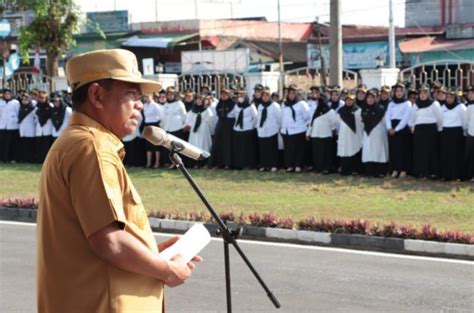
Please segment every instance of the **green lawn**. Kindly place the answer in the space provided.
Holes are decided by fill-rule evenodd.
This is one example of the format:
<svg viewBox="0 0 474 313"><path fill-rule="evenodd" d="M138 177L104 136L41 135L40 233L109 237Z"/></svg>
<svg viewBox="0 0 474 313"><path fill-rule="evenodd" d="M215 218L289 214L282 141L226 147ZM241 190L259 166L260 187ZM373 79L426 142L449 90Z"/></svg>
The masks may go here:
<svg viewBox="0 0 474 313"><path fill-rule="evenodd" d="M442 230L456 230L474 232L474 185L469 183L449 182L437 182L408 179L403 180L383 179L372 179L360 177L342 177L338 175L321 176L310 173L297 174L275 173L260 173L253 171L191 170L192 174L210 201L219 212L232 210L238 212L271 211L281 216L290 215L296 220L305 217L340 219L364 219L376 222L394 222L417 226L428 223ZM206 210L180 172L168 170L149 170L131 167L128 171L148 210L162 210L177 211ZM37 197L40 166L34 165L0 165L0 198L8 198Z"/></svg>

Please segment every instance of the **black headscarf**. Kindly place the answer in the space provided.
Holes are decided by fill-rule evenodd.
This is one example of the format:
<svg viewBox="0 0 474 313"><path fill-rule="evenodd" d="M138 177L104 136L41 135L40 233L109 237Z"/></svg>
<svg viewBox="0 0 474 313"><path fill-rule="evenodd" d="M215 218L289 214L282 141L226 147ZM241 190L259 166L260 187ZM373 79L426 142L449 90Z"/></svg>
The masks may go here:
<svg viewBox="0 0 474 313"><path fill-rule="evenodd" d="M228 100L224 100L220 99L216 107L216 109L219 120L227 118L228 113L230 113L233 109L235 105L234 101L230 98L226 99Z"/></svg>
<svg viewBox="0 0 474 313"><path fill-rule="evenodd" d="M61 102L61 106L52 108L51 120L52 120L53 125L57 132L60 129L63 123L65 115L66 108Z"/></svg>
<svg viewBox="0 0 474 313"><path fill-rule="evenodd" d="M421 100L420 98L417 98L416 102L415 102L419 110L420 109L426 108L432 105L434 101L433 99L429 98L425 100Z"/></svg>
<svg viewBox="0 0 474 313"><path fill-rule="evenodd" d="M239 126L242 130L243 128L243 122L244 114L244 110L250 106L250 104L247 96L243 99L245 100L241 103L237 103L237 106L241 109L237 118L236 123L235 121L235 126Z"/></svg>
<svg viewBox="0 0 474 313"><path fill-rule="evenodd" d="M270 100L267 102L261 101L260 105L261 104L263 108L262 111L260 123L260 127L264 127L263 126L267 118L268 112L268 108L272 103L272 101Z"/></svg>
<svg viewBox="0 0 474 313"><path fill-rule="evenodd" d="M380 105L385 109L383 110L387 110L388 106L388 105L390 102L390 98L385 99L387 100L380 99L378 103Z"/></svg>
<svg viewBox="0 0 474 313"><path fill-rule="evenodd" d="M38 117L38 119L40 126L44 126L47 122L52 117L52 113L53 109L50 105L48 101L42 103L38 101L37 106L36 114Z"/></svg>
<svg viewBox="0 0 474 313"><path fill-rule="evenodd" d="M402 98L397 98L394 94L394 97L392 99L393 102L397 104L402 103L408 100L406 98L404 95Z"/></svg>
<svg viewBox="0 0 474 313"><path fill-rule="evenodd" d="M196 113L196 120L193 129L193 133L197 132L202 122L202 118L201 113L205 111L206 109L204 106L204 105L199 106L194 103L192 110L193 113Z"/></svg>
<svg viewBox="0 0 474 313"><path fill-rule="evenodd" d="M311 125L313 123L314 119L315 119L320 116L325 114L332 109L326 104L324 99L323 98L319 98L317 101L317 105L314 113L313 114L311 121Z"/></svg>
<svg viewBox="0 0 474 313"><path fill-rule="evenodd" d="M450 110L454 109L456 107L460 104L460 100L459 97L456 96L453 103L452 104L448 104L447 100L445 104L444 104L447 109Z"/></svg>
<svg viewBox="0 0 474 313"><path fill-rule="evenodd" d="M21 106L20 104L19 112L18 117L19 115L19 123L21 123L27 115L28 116L34 109L34 107L31 101L27 104L23 104L21 100L20 101Z"/></svg>
<svg viewBox="0 0 474 313"><path fill-rule="evenodd" d="M294 121L296 121L296 113L294 107L294 106L298 101L296 99L292 100L287 99L284 103L284 105L290 107L290 108L292 112L292 116Z"/></svg>
<svg viewBox="0 0 474 313"><path fill-rule="evenodd" d="M339 100L335 101L330 100L329 103L328 102L330 108L336 111L338 110L340 104L340 100L338 99Z"/></svg>
<svg viewBox="0 0 474 313"><path fill-rule="evenodd" d="M194 100L189 101L191 102L187 102L185 101L184 103L186 112L190 112L188 111L192 110L194 104Z"/></svg>
<svg viewBox="0 0 474 313"><path fill-rule="evenodd" d="M367 105L364 109L363 108L361 113L363 124L364 122L364 129L369 136L371 134L370 133L380 122L383 118L385 114L385 110L384 107L378 104L374 104L372 105Z"/></svg>
<svg viewBox="0 0 474 313"><path fill-rule="evenodd" d="M465 103L466 106L473 105L474 105L474 100L467 100L466 105Z"/></svg>
<svg viewBox="0 0 474 313"><path fill-rule="evenodd" d="M346 105L338 110L338 112L343 122L355 133L356 133L356 126L354 113L360 108L355 102L352 106L348 106Z"/></svg>

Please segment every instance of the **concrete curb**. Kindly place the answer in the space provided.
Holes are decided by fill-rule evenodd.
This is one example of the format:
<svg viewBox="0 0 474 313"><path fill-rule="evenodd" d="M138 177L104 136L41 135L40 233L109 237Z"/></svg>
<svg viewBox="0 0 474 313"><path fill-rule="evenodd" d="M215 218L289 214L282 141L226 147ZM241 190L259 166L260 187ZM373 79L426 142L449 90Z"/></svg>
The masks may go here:
<svg viewBox="0 0 474 313"><path fill-rule="evenodd" d="M474 260L474 245L441 242L372 236L353 234L345 234L318 232L303 230L295 230L249 226L243 226L241 238L268 241L293 243L311 245L340 247L364 250L370 250L408 254L413 254L470 260ZM152 230L158 232L183 233L194 225L197 222L162 219L150 217L149 219ZM30 209L6 208L0 207L0 220L9 220L29 222L36 222L36 209ZM213 236L216 236L217 224L204 224Z"/></svg>

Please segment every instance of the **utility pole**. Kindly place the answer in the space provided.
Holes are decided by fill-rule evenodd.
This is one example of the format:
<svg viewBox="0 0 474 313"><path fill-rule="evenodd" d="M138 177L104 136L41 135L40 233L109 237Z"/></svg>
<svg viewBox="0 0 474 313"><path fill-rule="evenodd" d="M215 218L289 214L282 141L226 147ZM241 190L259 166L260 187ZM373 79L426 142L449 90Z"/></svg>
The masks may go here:
<svg viewBox="0 0 474 313"><path fill-rule="evenodd" d="M324 57L322 49L321 30L319 22L319 18L317 18L315 24L315 31L317 32L318 38L319 57L320 61L321 79L320 83L324 88L327 84L326 75L326 70Z"/></svg>
<svg viewBox="0 0 474 313"><path fill-rule="evenodd" d="M341 0L331 0L330 5L330 36L329 40L330 52L330 80L332 85L337 85L342 86L342 66L343 68L342 59L342 38L341 15Z"/></svg>
<svg viewBox="0 0 474 313"><path fill-rule="evenodd" d="M279 47L279 69L280 73L279 86L279 98L281 99L283 96L283 92L285 76L284 70L283 55L282 37L281 34L281 17L280 0L278 0L278 27Z"/></svg>
<svg viewBox="0 0 474 313"><path fill-rule="evenodd" d="M395 68L396 66L395 45L395 29L393 19L393 1L389 0L389 56L390 68Z"/></svg>

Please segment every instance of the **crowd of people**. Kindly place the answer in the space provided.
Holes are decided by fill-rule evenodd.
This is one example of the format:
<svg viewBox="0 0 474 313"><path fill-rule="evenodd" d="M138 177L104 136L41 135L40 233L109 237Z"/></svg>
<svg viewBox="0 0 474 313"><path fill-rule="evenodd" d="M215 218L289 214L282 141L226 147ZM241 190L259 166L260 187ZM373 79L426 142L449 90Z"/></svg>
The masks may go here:
<svg viewBox="0 0 474 313"><path fill-rule="evenodd" d="M344 175L365 175L375 177L403 178L409 175L421 178L474 181L474 90L472 86L465 90L448 88L436 82L431 85L423 84L417 89L408 89L404 83L400 82L392 86L383 86L379 89L368 89L363 83L353 90L342 89L338 86L312 86L307 93L293 84L284 88L282 99L268 88L261 85L255 86L253 95L248 95L244 88L233 87L222 89L217 97L204 85L198 94L191 91L182 93L171 87L154 94L144 94L141 127L133 134L123 138L126 153L124 163L129 166L144 166L148 168L173 167L165 149L146 142L141 135L144 126L159 126L169 133L211 153L210 159L203 161L185 160L186 165L196 168L255 169L275 172L282 168L287 172L315 171L322 174L337 173ZM40 90L20 91L16 97L6 88L0 100L0 155L3 162L42 162L52 144L66 126L72 113L70 95L63 93L49 94Z"/></svg>

